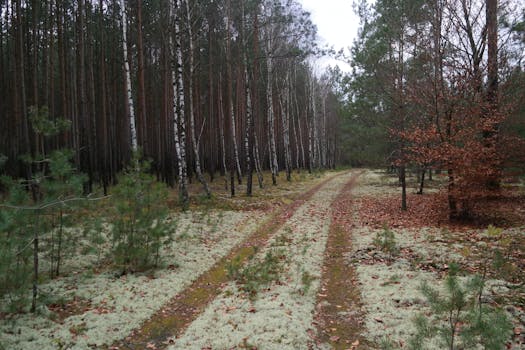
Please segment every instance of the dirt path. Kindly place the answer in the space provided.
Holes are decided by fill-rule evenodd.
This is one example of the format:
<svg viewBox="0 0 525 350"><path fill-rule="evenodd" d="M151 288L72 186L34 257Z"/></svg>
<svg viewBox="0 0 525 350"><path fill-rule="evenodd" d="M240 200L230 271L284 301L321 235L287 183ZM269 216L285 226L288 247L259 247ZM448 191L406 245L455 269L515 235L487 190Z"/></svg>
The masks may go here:
<svg viewBox="0 0 525 350"><path fill-rule="evenodd" d="M229 262L238 259L243 263L261 247L265 246L270 238L283 227L296 211L311 199L320 190L340 176L335 176L321 182L285 208L272 215L245 241L234 249L209 270L198 278L195 282L175 297L146 321L141 327L124 339L112 345L109 349L158 349L166 347L190 325L222 291L229 279L226 272L226 267Z"/></svg>
<svg viewBox="0 0 525 350"><path fill-rule="evenodd" d="M351 193L360 174L356 172L344 187L332 204L331 223L324 258L321 287L317 297L316 314L314 318L317 329L316 341L310 347L320 347L324 344L332 349L354 349L360 348L368 342L363 336L363 314L357 277L354 267L348 263L346 256L352 247L351 241L353 201Z"/></svg>
<svg viewBox="0 0 525 350"><path fill-rule="evenodd" d="M314 315L317 294L319 289L323 257L328 237L331 218L331 204L353 175L347 173L328 182L297 210L275 234L269 239L267 244L251 260L249 266L264 266L268 254L279 257L279 276L277 280L261 287L254 299L244 290L245 284L229 282L224 288L222 292L188 328L180 337L174 336L172 340L174 344L168 349L275 349L284 350L307 349L310 341L315 336Z"/></svg>

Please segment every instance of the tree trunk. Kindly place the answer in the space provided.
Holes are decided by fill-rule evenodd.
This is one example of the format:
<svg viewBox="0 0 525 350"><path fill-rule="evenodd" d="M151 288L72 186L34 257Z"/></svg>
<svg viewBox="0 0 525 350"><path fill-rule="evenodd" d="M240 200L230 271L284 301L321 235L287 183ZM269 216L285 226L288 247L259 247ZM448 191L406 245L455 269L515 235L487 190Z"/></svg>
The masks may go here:
<svg viewBox="0 0 525 350"><path fill-rule="evenodd" d="M498 111L498 88L499 84L498 77L498 18L497 14L498 8L498 0L486 0L486 15L487 37L488 60L487 89L487 95L488 109L486 113L488 117L494 117ZM493 122L488 128L483 130L484 143L487 150L486 154L496 154L495 148L497 147L498 130L499 126L497 122ZM494 167L488 177L486 184L487 189L496 189L500 187L500 173L501 164L494 159L487 159L486 162Z"/></svg>
<svg viewBox="0 0 525 350"><path fill-rule="evenodd" d="M219 120L219 133L221 150L222 170L222 175L225 176L228 170L226 163L226 155L225 132L224 128L225 124L224 111L223 106L222 83L222 75L223 74L219 73L218 94L218 100L219 104L218 108Z"/></svg>
<svg viewBox="0 0 525 350"><path fill-rule="evenodd" d="M286 177L287 181L291 181L291 160L290 139L289 116L289 79L288 73L286 76L282 94L285 96L279 98L280 108L282 116L283 130L283 141L284 145L285 161ZM286 100L283 102L283 98Z"/></svg>
<svg viewBox="0 0 525 350"><path fill-rule="evenodd" d="M227 65L228 101L230 121L231 145L232 144L234 168L236 169L239 185L242 181L242 174L240 164L239 154L237 145L236 128L235 112L233 98L233 90L232 85L233 79L232 68L233 62L231 61L232 57L231 48L231 5L229 0L228 0L227 5L227 32L226 47ZM231 191L234 193L234 190Z"/></svg>
<svg viewBox="0 0 525 350"><path fill-rule="evenodd" d="M407 205L406 186L406 169L404 165L403 165L399 167L399 179L402 190L402 194L401 209L404 211L408 210L407 209Z"/></svg>
<svg viewBox="0 0 525 350"><path fill-rule="evenodd" d="M187 208L189 201L189 197L187 189L186 155L185 148L185 134L184 111L184 92L182 62L182 52L180 39L179 18L177 11L180 7L180 0L172 0L172 5L170 9L174 24L174 33L175 49L172 45L173 68L172 73L173 95L173 111L174 119L173 123L175 147L178 161L179 183L179 193L183 208Z"/></svg>
<svg viewBox="0 0 525 350"><path fill-rule="evenodd" d="M16 33L17 37L15 47L15 55L16 69L19 85L19 90L14 93L20 97L19 102L20 104L18 114L19 112L18 120L21 120L21 133L23 137L23 152L27 155L32 155L31 143L29 133L29 127L25 86L24 49L22 18L21 0L16 0ZM27 180L32 179L32 170L31 165L26 164L25 175ZM36 189L32 185L31 188L33 197L36 201Z"/></svg>
<svg viewBox="0 0 525 350"><path fill-rule="evenodd" d="M193 99L194 59L194 49L192 27L192 19L189 4L189 0L185 0L188 32L189 50L188 55L189 60L188 99L188 103L190 123L190 129L195 160L195 169L198 180L202 185L204 189L207 198L211 198L211 194L207 183L204 177L201 169L199 149L199 140L197 140L195 130L195 121Z"/></svg>
<svg viewBox="0 0 525 350"><path fill-rule="evenodd" d="M127 34L127 20L126 13L125 4L124 0L120 0L121 13L122 29L122 43L123 47L124 69L125 71L127 98L129 110L129 122L131 142L131 147L134 153L138 151L138 146L134 107L132 90L131 81L131 77L129 64L128 57Z"/></svg>
<svg viewBox="0 0 525 350"><path fill-rule="evenodd" d="M425 181L426 167L422 167L420 176L419 189L417 193L418 194L423 194L424 182Z"/></svg>
<svg viewBox="0 0 525 350"><path fill-rule="evenodd" d="M137 116L138 142L144 154L148 154L147 133L147 125L145 87L144 68L144 58L142 26L142 0L137 0L137 52L137 76L138 74L137 83L138 101Z"/></svg>
<svg viewBox="0 0 525 350"><path fill-rule="evenodd" d="M253 140L252 106L250 84L250 80L248 72L248 62L246 41L245 32L245 21L244 2L241 2L242 21L241 26L242 45L243 55L244 79L244 95L246 104L245 107L246 118L245 135L245 149L247 182L246 193L250 197L252 194L252 188L253 170L251 153L250 151L252 146Z"/></svg>
<svg viewBox="0 0 525 350"><path fill-rule="evenodd" d="M267 107L268 137L269 135L269 150L270 168L272 176L272 184L277 186L278 166L276 145L274 113L273 92L273 64L270 50L272 45L268 44L267 56L266 60L267 66L267 85L266 89Z"/></svg>

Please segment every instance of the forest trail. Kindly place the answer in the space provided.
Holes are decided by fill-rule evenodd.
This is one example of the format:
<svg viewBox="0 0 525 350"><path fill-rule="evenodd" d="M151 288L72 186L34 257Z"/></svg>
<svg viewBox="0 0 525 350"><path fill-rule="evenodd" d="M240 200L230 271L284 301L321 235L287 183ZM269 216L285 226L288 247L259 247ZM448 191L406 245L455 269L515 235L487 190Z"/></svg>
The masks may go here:
<svg viewBox="0 0 525 350"><path fill-rule="evenodd" d="M346 184L332 204L330 229L325 251L322 271L321 284L317 297L316 313L314 318L317 329L315 341L317 346L328 343L331 349L357 349L359 345L363 345L369 343L363 335L363 314L361 309L360 290L357 276L354 266L347 260L347 254L351 251L352 243L352 229L354 225L354 203L352 192L361 173L354 174Z"/></svg>
<svg viewBox="0 0 525 350"><path fill-rule="evenodd" d="M279 209L263 222L255 232L243 242L234 248L231 252L154 314L141 326L124 339L113 344L109 349L158 349L173 345L177 348L206 348L210 341L221 341L221 338L209 330L198 330L204 318L204 325L215 317L208 315L214 313L214 306L218 302L222 305L225 297L241 304L230 309L240 311L252 302L238 292L232 293L229 289L235 286L227 272L229 264L235 261L244 266L247 261L274 247L277 241L284 239L288 248L293 249L284 254L286 280L277 281L280 286L290 290L283 294L297 293L297 285L305 275L304 270L301 276L289 276L302 262L296 258L310 250L311 240L317 246L314 254L308 256L314 262L307 262L314 271L305 272L316 281L308 281L307 284L318 284L317 277L320 277L320 269L330 221L331 204L344 187L348 192L356 177L352 172L331 176L312 188L283 209ZM216 321L211 321L211 326L220 334L227 337L226 342L232 342L228 347L241 345L246 341L245 336L231 334L231 330L224 332ZM299 299L312 299L304 303L307 307L307 319L312 319L317 287L306 293L298 294ZM253 319L259 319L262 315L251 305L242 317L254 316ZM304 334L296 334L304 339L291 338L292 341L306 342L311 331L309 322ZM273 287L261 294L272 294L271 298L275 298L275 293L270 292ZM227 344L210 344L213 348L225 346ZM285 314L282 320L286 323L289 315ZM200 339L195 339L194 330L199 334ZM293 306L280 303L292 310ZM275 338L270 330L270 337ZM257 296L259 300L265 296ZM282 238L286 235L294 236ZM298 254L299 248L302 254ZM323 232L318 236L319 231Z"/></svg>

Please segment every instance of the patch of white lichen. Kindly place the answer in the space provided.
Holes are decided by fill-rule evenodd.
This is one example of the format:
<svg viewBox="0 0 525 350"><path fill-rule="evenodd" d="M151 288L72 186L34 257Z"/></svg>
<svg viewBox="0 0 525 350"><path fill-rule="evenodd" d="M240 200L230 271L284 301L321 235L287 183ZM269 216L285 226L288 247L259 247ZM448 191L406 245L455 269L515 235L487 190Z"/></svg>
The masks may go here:
<svg viewBox="0 0 525 350"><path fill-rule="evenodd" d="M357 198L366 196L379 197L384 197L394 195L399 195L400 191L400 186L398 177L396 173L389 173L384 170L376 169L363 169L359 177L358 184L352 191L352 195ZM419 184L414 177L407 177L407 193L416 193L419 189ZM424 193L430 193L437 192L439 188L431 187L433 188L424 187ZM428 179L426 183L428 184Z"/></svg>
<svg viewBox="0 0 525 350"><path fill-rule="evenodd" d="M469 250L450 237L461 234L433 227L413 229L391 229L395 236L395 246L397 253L392 254L383 252L374 244L374 240L383 230L363 226L354 228L352 232L352 251L348 253L347 260L355 266L358 277L362 301L366 315L365 320L366 335L377 344L387 340L398 347L403 348L416 331L414 321L416 316L429 311L429 306L421 291L421 287L424 282L443 293L443 278L446 273L448 265L453 262L464 263ZM509 283L499 280L488 280L485 289L487 295L501 295L508 291ZM443 349L443 345L434 338L425 343L426 349L433 350Z"/></svg>
<svg viewBox="0 0 525 350"><path fill-rule="evenodd" d="M126 336L210 267L250 234L264 216L262 212L209 211L205 212L190 212L174 214L169 219L173 224L174 242L164 250L163 261L164 268L159 269L152 275L130 275L118 277L112 272L97 274L84 266L91 266L94 257L89 255L75 257L78 260L87 259L76 264L76 270L71 271L67 277L62 277L40 286L41 295L54 295L57 299L70 300L76 297L91 301L91 305L86 312L66 318L62 323L54 321L45 307L41 307L41 313L36 315L29 314L16 316L0 324L0 337L4 347L11 350L34 349L44 350L61 348L74 349L84 349L109 344Z"/></svg>
<svg viewBox="0 0 525 350"><path fill-rule="evenodd" d="M286 258L279 282L273 283L266 289L259 291L255 299L251 300L232 283L225 288L222 294L211 303L200 317L196 319L170 349L200 349L204 348L225 349L240 346L255 346L260 349L306 349L310 340L309 335L315 328L312 324L317 292L321 273L321 267L330 224L330 205L349 178L348 174L331 181L302 205L280 230L273 235L266 245L254 259L260 259L277 244ZM313 278L305 294L302 279L304 272Z"/></svg>

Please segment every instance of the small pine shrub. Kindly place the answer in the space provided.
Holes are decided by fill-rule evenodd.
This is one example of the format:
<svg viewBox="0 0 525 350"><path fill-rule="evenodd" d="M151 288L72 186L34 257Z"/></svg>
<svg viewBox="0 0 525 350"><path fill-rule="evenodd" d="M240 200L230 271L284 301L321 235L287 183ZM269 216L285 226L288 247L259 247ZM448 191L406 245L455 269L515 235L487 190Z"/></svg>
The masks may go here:
<svg viewBox="0 0 525 350"><path fill-rule="evenodd" d="M38 288L41 257L45 257L50 262L48 271L51 278L59 275L62 262L67 253L73 253L75 239L67 228L77 224L73 218L75 212L83 202L82 191L83 176L77 173L69 161L73 154L71 150L57 150L44 158L35 160L42 166L42 171L35 173L30 180L17 180L6 177L2 178L3 187L7 188L7 193L0 216L0 277L1 282L0 296L7 295L11 305L11 311L21 312L27 303L27 294L30 283L33 282L33 297L32 310L35 312Z"/></svg>
<svg viewBox="0 0 525 350"><path fill-rule="evenodd" d="M409 348L415 350L425 349L425 345L430 338L437 338L442 348L451 350L476 348L480 344L484 349L495 350L505 349L505 342L510 335L512 325L507 318L504 312L482 303L481 295L486 281L480 276L474 276L465 283L461 283L458 275L459 269L456 264L451 264L449 273L445 280L445 295L441 294L427 284L422 285L421 290L431 307L431 315L427 317L420 315L414 320L417 331L415 336L409 340Z"/></svg>
<svg viewBox="0 0 525 350"><path fill-rule="evenodd" d="M397 254L399 250L396 244L395 233L387 227L385 226L381 232L377 232L376 236L373 241L373 245L378 249L382 251L391 255Z"/></svg>
<svg viewBox="0 0 525 350"><path fill-rule="evenodd" d="M280 250L269 250L261 261L254 261L253 256L249 259L251 260L249 264L243 268L240 259L234 259L227 267L228 276L239 284L241 290L248 294L249 298L255 298L258 292L263 288L271 283L279 280L279 276L282 269L281 261L284 259L284 253Z"/></svg>
<svg viewBox="0 0 525 350"><path fill-rule="evenodd" d="M149 162L139 162L137 154L132 162L136 166L129 169L119 178L119 182L113 191L114 211L112 220L113 228L111 237L112 243L112 256L116 265L122 268L122 273L144 270L150 267L159 265L160 251L162 246L171 242L172 236L170 228L165 222L167 211L166 203L167 195L165 185L159 183L148 173L149 167Z"/></svg>

